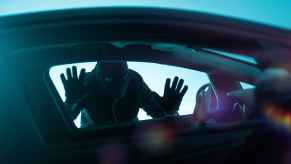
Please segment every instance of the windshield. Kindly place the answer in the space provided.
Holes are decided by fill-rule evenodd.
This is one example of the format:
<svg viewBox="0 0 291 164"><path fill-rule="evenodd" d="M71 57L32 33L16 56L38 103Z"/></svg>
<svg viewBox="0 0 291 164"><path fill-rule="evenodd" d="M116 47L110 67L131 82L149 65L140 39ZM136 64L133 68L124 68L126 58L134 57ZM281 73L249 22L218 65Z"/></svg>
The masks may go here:
<svg viewBox="0 0 291 164"><path fill-rule="evenodd" d="M52 0L48 1L30 0L25 1L15 0L2 0L0 8L0 15L5 15L30 12L43 11L65 9L77 8L96 7L106 7L110 6L121 7L157 7L179 9L203 12L208 13L221 15L244 19L280 27L287 28L291 29L291 17L287 17L289 14L291 3L291 1L284 0L280 1L272 0L263 1L243 0L230 1L230 0L223 1L201 0L196 1L184 0L161 0L157 1L147 0L139 1L141 0L125 0L121 1L113 0L94 1L90 0Z"/></svg>

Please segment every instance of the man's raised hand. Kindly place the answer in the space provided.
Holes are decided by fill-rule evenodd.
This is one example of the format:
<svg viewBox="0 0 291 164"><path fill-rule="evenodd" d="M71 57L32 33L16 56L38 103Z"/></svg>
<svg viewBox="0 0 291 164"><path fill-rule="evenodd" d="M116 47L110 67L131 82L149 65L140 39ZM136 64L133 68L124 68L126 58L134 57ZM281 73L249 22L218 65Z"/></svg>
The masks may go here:
<svg viewBox="0 0 291 164"><path fill-rule="evenodd" d="M64 73L63 72L60 76L61 79L65 90L66 102L71 103L73 103L79 100L85 93L85 87L84 83L85 75L85 69L81 69L79 77L78 75L76 66L71 67L73 68L67 68L66 71L66 78Z"/></svg>
<svg viewBox="0 0 291 164"><path fill-rule="evenodd" d="M172 114L176 113L179 109L181 102L183 98L188 89L188 86L183 86L184 82L184 80L177 77L175 77L171 86L171 79L168 78L166 81L164 90L164 94L162 98L163 102L164 107L165 106L167 114Z"/></svg>

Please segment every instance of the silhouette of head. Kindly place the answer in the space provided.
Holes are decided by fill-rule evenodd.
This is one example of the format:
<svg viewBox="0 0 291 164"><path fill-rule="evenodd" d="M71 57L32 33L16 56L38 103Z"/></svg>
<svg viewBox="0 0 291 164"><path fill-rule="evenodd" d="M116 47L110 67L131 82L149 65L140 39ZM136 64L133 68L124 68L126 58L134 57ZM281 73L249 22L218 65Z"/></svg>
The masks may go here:
<svg viewBox="0 0 291 164"><path fill-rule="evenodd" d="M97 63L97 66L99 70L98 73L99 79L100 77L104 88L106 89L106 93L107 93L114 96L114 97L119 96L121 96L127 87L128 83L128 66L126 62L124 61L101 61Z"/></svg>

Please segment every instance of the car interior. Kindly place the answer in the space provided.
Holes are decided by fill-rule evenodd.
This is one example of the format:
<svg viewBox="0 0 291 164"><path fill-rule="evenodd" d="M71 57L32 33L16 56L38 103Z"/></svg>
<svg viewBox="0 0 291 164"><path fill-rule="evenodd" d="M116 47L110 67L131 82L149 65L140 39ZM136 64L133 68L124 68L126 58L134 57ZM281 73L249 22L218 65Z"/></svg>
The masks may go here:
<svg viewBox="0 0 291 164"><path fill-rule="evenodd" d="M251 126L249 125L242 125L232 126L233 123L243 120L241 109L234 109L235 102L246 106L243 98L230 93L235 92L240 95L247 94L246 90L242 88L239 82L241 81L252 84L251 80L255 75L260 73L260 69L254 64L216 55L199 49L197 50L180 45L163 43L128 43L118 47L117 48L116 43L97 43L94 45L85 45L69 47L52 47L23 51L17 55L23 58L19 64L23 73L21 76L25 97L38 97L35 99L26 99L29 102L34 124L39 131L41 137L53 150L64 151L59 149L72 150L80 146L86 148L90 145L94 147L104 140L120 142L125 137L135 150L135 144L140 144L149 140L159 140L159 136L154 136L151 138L139 138L147 135L144 133L167 133L162 131L171 130L172 135L186 138L174 144L175 149L161 148L160 152L165 151L163 157L170 156L177 152L184 152L193 158L189 153L196 154L198 158L211 152L216 153L216 147L224 146L223 149L234 149L235 145L239 145L249 132L248 128L240 128L240 126ZM105 57L105 56L119 55L117 59L128 59L132 61L156 63L171 65L202 71L206 73L210 81L195 89L199 90L192 99L194 101L200 96L195 106L188 107L191 112L189 114L161 119L146 120L134 123L126 123L111 125L104 125L93 128L78 130L74 122L68 121L67 117L63 111L64 104L50 76L50 69L57 65L69 66L65 64L77 63L92 62ZM197 127L195 116L201 110L211 113L224 113L222 117L214 117L219 119L209 123L209 127ZM138 151L144 151L148 156L135 155L138 159L151 160L158 158L157 154L153 155L146 147L141 146ZM144 60L140 59L131 59L136 54L147 54L148 57ZM31 59L24 59L27 54L34 55L35 64L24 64L27 62L31 63ZM182 145L187 144L187 140L192 140L193 147L189 145L185 151ZM228 69L216 64L216 63L228 63ZM168 63L162 59L166 57L174 63ZM193 61L185 57L186 55L193 56ZM238 72L242 69L247 70L248 74L244 72ZM186 161L187 157L178 156L181 158ZM212 138L210 143L205 137ZM199 142L203 148L197 148ZM198 149L199 155L192 148ZM43 60L42 54L46 56L46 60ZM34 74L29 74L29 72L33 70ZM202 97L200 92L205 92ZM217 128L222 125L225 128ZM206 106L204 102L211 105ZM202 143L204 140L208 144ZM203 87L207 86L208 90ZM220 154L219 158L223 158ZM59 75L54 77L59 78ZM163 85L164 82L159 82Z"/></svg>
<svg viewBox="0 0 291 164"><path fill-rule="evenodd" d="M185 163L189 162L202 163L232 163L233 157L241 158L237 153L246 144L246 140L254 130L268 128L261 121L249 116L257 110L254 101L254 92L257 77L271 64L270 56L266 55L260 58L261 52L269 49L263 46L277 42L283 43L283 39L271 40L261 33L255 36L248 33L250 29L242 28L249 35L244 35L234 30L238 22L220 18L226 22L230 22L224 30L218 30L223 28L225 24L220 23L215 31L211 25L204 24L202 19L192 30L189 24L177 19L181 17L194 20L189 12L173 11L153 9L152 12L142 8L141 16L151 13L149 17L144 18L151 23L145 24L125 18L131 12L135 13L136 9L117 12L119 17L124 17L115 24L113 20L107 22L94 22L93 17L103 17L116 18L111 15L112 10L120 11L116 8L109 10L102 9L99 15L90 10L82 13L81 10L65 14L63 18L57 17L62 11L37 15L24 15L27 20L12 16L11 21L7 18L0 18L0 24L5 21L6 33L0 33L0 41L7 36L7 46L0 45L2 52L0 68L2 76L0 83L3 95L0 100L3 109L0 114L1 126L5 135L1 136L1 149L3 160L9 161L12 157L16 162L69 163L102 163L118 161L122 163L147 163L151 162L174 163ZM161 95L167 77L172 78L176 76L182 77L189 88L184 98L178 115L154 119L141 115L136 122L127 122L115 124L94 126L89 128L79 128L76 120L72 121L65 111L65 98L60 76L68 67L77 66L78 70L88 66L87 73L100 61L126 61L131 69L139 73L152 90ZM177 21L175 28L170 27L165 20ZM153 14L158 11L162 14L155 18L153 22L150 18L160 14ZM68 18L73 14L80 15L74 20ZM119 31L109 31L117 25L120 27ZM35 21L43 17L50 18L43 21ZM273 35L280 34L280 30L274 30ZM213 20L216 16L210 16L208 20ZM279 47L288 46L281 44L275 44ZM202 16L206 21L207 15L202 14ZM202 31L209 34L202 36ZM80 19L86 18L80 24ZM187 33L188 38L182 37ZM89 17L91 11L94 16ZM19 36L25 39L18 40ZM163 18L162 22L156 23ZM30 25L33 20L35 24ZM241 60L246 58L252 60ZM270 28L266 27L265 32Z"/></svg>

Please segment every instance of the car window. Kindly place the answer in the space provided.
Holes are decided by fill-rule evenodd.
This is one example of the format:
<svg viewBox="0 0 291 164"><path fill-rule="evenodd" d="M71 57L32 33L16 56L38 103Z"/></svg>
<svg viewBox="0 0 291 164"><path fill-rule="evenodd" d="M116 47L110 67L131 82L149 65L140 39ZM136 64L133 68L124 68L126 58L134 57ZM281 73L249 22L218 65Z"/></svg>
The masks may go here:
<svg viewBox="0 0 291 164"><path fill-rule="evenodd" d="M150 89L150 90L155 92L161 97L163 96L165 85L166 79L169 78L171 79L171 85L175 76L179 77L180 79L184 79L184 85L188 85L188 90L184 96L181 103L179 111L178 110L179 115L185 115L192 114L196 103L196 94L199 88L205 84L210 82L206 73L194 70L174 66L142 62L127 62L129 69L135 72L140 75L145 83ZM60 77L61 74L66 72L66 69L76 65L78 73L79 75L81 68L85 68L87 73L93 71L96 65L96 62L88 62L86 63L78 63L54 66L50 68L49 74L52 81L59 95L58 95L64 103L66 101L66 97L65 90ZM138 112L137 117L139 121L143 120L152 119L147 113L144 109L140 108ZM80 128L81 124L81 115L80 112L74 120L75 125ZM137 91L142 93L142 90ZM135 100L132 100L133 105Z"/></svg>

